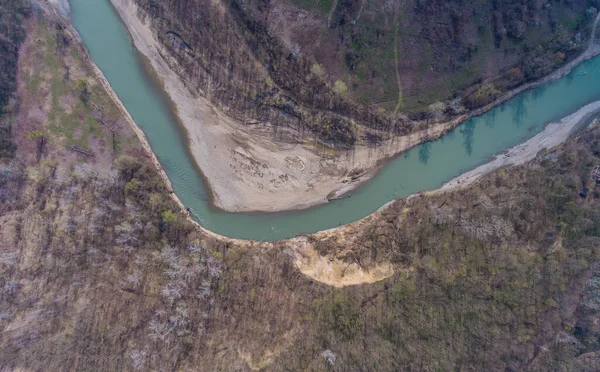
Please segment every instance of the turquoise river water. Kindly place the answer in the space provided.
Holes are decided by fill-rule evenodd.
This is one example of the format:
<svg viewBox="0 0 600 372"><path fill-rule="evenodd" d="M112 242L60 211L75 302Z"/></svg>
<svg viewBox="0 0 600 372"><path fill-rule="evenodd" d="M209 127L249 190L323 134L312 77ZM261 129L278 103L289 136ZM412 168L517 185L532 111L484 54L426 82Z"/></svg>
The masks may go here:
<svg viewBox="0 0 600 372"><path fill-rule="evenodd" d="M129 33L108 0L70 0L73 22L94 61L104 74L136 122L145 133L151 146L172 182L173 189L184 205L190 207L196 220L207 229L229 237L270 241L323 230L358 220L372 213L388 202L424 190L434 189L458 175L488 161L494 155L539 133L548 122L564 117L590 102L600 99L600 58L595 58L575 68L572 73L557 81L524 93L485 114L467 121L436 141L420 145L393 160L369 182L352 193L351 197L305 210L276 213L228 213L211 206L209 192L187 149L185 134L178 124L166 97L145 71L141 59L133 45Z"/></svg>

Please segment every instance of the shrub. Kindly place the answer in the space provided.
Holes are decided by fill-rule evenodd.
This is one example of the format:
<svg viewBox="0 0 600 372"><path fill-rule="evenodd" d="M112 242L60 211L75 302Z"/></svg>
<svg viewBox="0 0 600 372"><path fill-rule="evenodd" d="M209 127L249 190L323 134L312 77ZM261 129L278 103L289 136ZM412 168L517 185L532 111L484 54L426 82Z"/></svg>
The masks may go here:
<svg viewBox="0 0 600 372"><path fill-rule="evenodd" d="M340 96L344 97L346 94L348 89L346 84L341 80L337 80L334 84L333 89L334 93L335 93Z"/></svg>
<svg viewBox="0 0 600 372"><path fill-rule="evenodd" d="M170 210L166 210L161 214L163 222L166 223L171 223L177 221L177 216L174 212Z"/></svg>
<svg viewBox="0 0 600 372"><path fill-rule="evenodd" d="M39 130L35 130L37 131L32 131L28 132L27 136L32 140L36 140L42 138L43 136L43 131Z"/></svg>

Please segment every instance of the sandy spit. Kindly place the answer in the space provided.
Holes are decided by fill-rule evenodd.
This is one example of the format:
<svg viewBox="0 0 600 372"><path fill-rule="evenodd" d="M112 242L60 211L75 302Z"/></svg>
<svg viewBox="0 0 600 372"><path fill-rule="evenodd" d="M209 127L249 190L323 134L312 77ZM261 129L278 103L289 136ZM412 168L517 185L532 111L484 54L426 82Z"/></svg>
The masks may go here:
<svg viewBox="0 0 600 372"><path fill-rule="evenodd" d="M132 35L136 47L148 60L174 104L178 115L187 132L191 152L196 163L206 177L216 206L231 212L256 211L269 212L307 208L342 196L369 180L393 157L425 141L437 138L470 117L484 112L525 90L546 82L557 79L568 73L576 65L600 52L600 46L592 43L580 57L538 82L527 84L512 91L493 103L448 122L432 125L429 129L406 136L394 138L377 148L358 147L352 151L327 154L317 152L314 148L300 144L285 144L273 139L271 125L266 123L248 127L232 119L209 102L205 97L193 95L176 72L177 65L160 46L149 27L137 17L138 8L132 0L111 0ZM48 0L60 4L66 0Z"/></svg>
<svg viewBox="0 0 600 372"><path fill-rule="evenodd" d="M175 104L178 116L187 131L190 149L196 163L207 178L213 197L213 203L218 207L231 212L254 211L269 212L307 208L344 195L372 178L386 162L401 153L425 141L436 139L468 118L478 115L535 86L560 78L581 62L600 53L600 47L592 42L582 55L545 78L519 87L486 106L444 123L432 125L426 130L392 139L375 149L360 146L351 151L341 151L334 154L320 153L310 146L299 144L285 144L273 139L271 125L263 123L249 127L233 120L203 97L191 93L176 71L178 65L156 40L150 27L137 17L138 9L133 0L111 0L132 35L136 47L148 60L162 81L165 90Z"/></svg>
<svg viewBox="0 0 600 372"><path fill-rule="evenodd" d="M174 103L179 118L187 131L191 151L195 161L206 177L212 191L214 205L231 212L254 211L270 212L304 208L328 202L329 198L336 197L353 189L371 178L383 164L383 160L394 156L428 139L436 138L448 131L455 123L436 124L426 130L392 140L377 148L359 147L351 151L341 151L334 154L325 154L308 145L283 143L274 139L271 123L256 124L249 127L233 120L203 97L191 93L174 69L177 65L157 41L150 28L137 17L137 7L132 0L111 0L132 35L136 47L147 59L161 80L163 87Z"/></svg>

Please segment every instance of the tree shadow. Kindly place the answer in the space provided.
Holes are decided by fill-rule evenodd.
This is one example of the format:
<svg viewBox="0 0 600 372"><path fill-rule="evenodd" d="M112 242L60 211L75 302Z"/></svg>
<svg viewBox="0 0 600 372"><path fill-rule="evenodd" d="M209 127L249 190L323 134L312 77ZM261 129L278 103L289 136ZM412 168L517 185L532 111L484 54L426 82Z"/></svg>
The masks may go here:
<svg viewBox="0 0 600 372"><path fill-rule="evenodd" d="M430 157L431 147L432 142L425 142L419 146L419 161L424 164L426 165Z"/></svg>
<svg viewBox="0 0 600 372"><path fill-rule="evenodd" d="M564 77L564 81L565 81L567 85L571 85L576 74L575 71L571 71L570 73L565 76Z"/></svg>
<svg viewBox="0 0 600 372"><path fill-rule="evenodd" d="M492 128L494 127L496 122L496 118L497 108L494 108L483 115L483 119L486 126L490 128Z"/></svg>
<svg viewBox="0 0 600 372"><path fill-rule="evenodd" d="M542 85L542 86L537 87L532 90L531 93L532 100L535 101L539 100L543 95L546 89L546 85Z"/></svg>
<svg viewBox="0 0 600 372"><path fill-rule="evenodd" d="M463 145L468 156L471 156L472 154L474 138L475 123L474 120L468 120L461 129L460 131L463 136Z"/></svg>
<svg viewBox="0 0 600 372"><path fill-rule="evenodd" d="M516 127L521 127L524 123L528 113L526 105L526 95L520 95L516 97L511 101L512 118L513 122L518 126Z"/></svg>

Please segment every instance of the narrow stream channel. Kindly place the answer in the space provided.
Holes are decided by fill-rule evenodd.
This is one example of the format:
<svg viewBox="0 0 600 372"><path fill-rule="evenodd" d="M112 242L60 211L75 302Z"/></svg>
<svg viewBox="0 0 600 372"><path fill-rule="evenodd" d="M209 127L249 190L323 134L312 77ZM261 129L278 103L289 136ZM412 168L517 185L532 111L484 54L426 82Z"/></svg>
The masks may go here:
<svg viewBox="0 0 600 372"><path fill-rule="evenodd" d="M97 66L101 69L136 122L144 131L153 150L168 174L175 192L184 204L191 208L196 219L207 229L230 237L271 241L326 229L358 220L372 213L388 202L420 191L438 188L444 182L489 160L494 155L539 133L547 123L564 117L590 102L600 99L600 58L595 58L577 67L568 76L547 85L524 93L483 115L467 121L437 141L420 145L392 161L374 178L347 198L302 211L262 214L227 213L210 206L206 185L187 150L185 136L176 121L166 98L147 75L128 32L108 0L70 0L73 22Z"/></svg>

